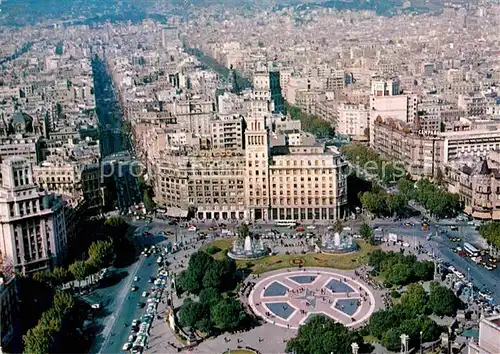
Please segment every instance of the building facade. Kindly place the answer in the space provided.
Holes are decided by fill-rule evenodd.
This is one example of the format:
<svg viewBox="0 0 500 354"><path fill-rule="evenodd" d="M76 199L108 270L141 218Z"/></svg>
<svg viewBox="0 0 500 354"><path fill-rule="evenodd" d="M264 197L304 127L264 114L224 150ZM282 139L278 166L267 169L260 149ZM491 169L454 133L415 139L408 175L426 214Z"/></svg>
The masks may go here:
<svg viewBox="0 0 500 354"><path fill-rule="evenodd" d="M13 262L15 270L24 273L34 272L49 269L59 261L64 254L67 243L66 226L63 201L52 194L41 192L34 183L31 166L23 157L13 157L3 161L1 166L3 179L0 188L0 250L2 255Z"/></svg>
<svg viewBox="0 0 500 354"><path fill-rule="evenodd" d="M499 315L491 317L481 319L479 327L479 342L468 342L468 354L495 354L500 353L500 317Z"/></svg>

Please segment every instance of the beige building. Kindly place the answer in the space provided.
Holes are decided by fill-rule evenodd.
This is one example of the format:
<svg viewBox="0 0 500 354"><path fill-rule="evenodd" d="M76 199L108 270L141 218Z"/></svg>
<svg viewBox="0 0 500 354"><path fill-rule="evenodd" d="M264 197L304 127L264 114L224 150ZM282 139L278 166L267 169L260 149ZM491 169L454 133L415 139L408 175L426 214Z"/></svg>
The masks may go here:
<svg viewBox="0 0 500 354"><path fill-rule="evenodd" d="M479 339L478 343L472 342L468 343L469 347L468 354L496 354L500 353L500 316L497 315L492 317L482 318L480 322L479 333Z"/></svg>
<svg viewBox="0 0 500 354"><path fill-rule="evenodd" d="M193 211L195 216L200 219L243 219L245 215L244 182L245 160L243 152L236 150L232 151L216 150L205 151L201 150L187 152L172 152L168 155L164 154L162 159L154 163L154 172L155 201L159 205L167 208L167 214L171 210Z"/></svg>
<svg viewBox="0 0 500 354"><path fill-rule="evenodd" d="M28 161L20 157L12 157L3 161L1 167L3 179L0 188L0 251L3 256L12 261L16 271L27 273L46 270L51 268L66 251L67 238L63 201L54 195L39 191L38 187L34 184L31 166Z"/></svg>
<svg viewBox="0 0 500 354"><path fill-rule="evenodd" d="M324 145L299 145L293 146L286 144L286 137L270 139L269 133L265 127L265 120L250 118L245 134L246 142L246 167L245 182L247 215L250 220L280 220L284 219L305 221L310 220L335 220L344 216L347 201L345 163L337 153L330 151L325 151Z"/></svg>
<svg viewBox="0 0 500 354"><path fill-rule="evenodd" d="M369 106L361 103L341 102L337 106L337 121L335 127L336 134L348 135L352 137L365 135L366 130L369 128Z"/></svg>
<svg viewBox="0 0 500 354"><path fill-rule="evenodd" d="M417 95L401 94L400 83L397 78L385 79L374 77L371 82L370 109L369 125L370 135L370 146L374 147L376 143L375 137L372 133L374 129L374 124L376 117L389 118L406 123L413 123L417 117L418 112L417 103Z"/></svg>
<svg viewBox="0 0 500 354"><path fill-rule="evenodd" d="M450 191L459 194L465 206L465 212L477 219L489 219L500 220L500 156L498 152L492 152L487 159L478 159L458 160L446 165L445 169L445 178Z"/></svg>
<svg viewBox="0 0 500 354"><path fill-rule="evenodd" d="M33 167L33 173L34 179L38 185L47 190L77 200L84 200L87 208L98 208L104 206L103 193L101 185L101 165L96 161L93 163L88 163L70 162L59 159L51 159L43 162L39 165Z"/></svg>
<svg viewBox="0 0 500 354"><path fill-rule="evenodd" d="M411 124L406 124L396 119L384 118L379 116L375 119L371 136L376 143L373 147L377 152L402 162L410 173L416 177L434 177L438 168L442 169L445 165L456 160L477 157L485 157L495 150L500 150L500 133L495 126L484 126L478 122L469 125L472 130L448 131L445 126L445 132L438 132L434 134L422 134L417 127Z"/></svg>

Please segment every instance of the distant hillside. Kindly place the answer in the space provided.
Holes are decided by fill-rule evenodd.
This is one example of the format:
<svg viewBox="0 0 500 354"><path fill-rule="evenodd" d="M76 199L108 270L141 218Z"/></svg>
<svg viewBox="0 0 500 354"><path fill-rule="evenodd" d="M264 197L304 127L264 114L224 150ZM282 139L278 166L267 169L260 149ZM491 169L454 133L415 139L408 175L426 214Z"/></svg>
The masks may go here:
<svg viewBox="0 0 500 354"><path fill-rule="evenodd" d="M385 16L393 16L402 13L412 13L416 14L427 13L441 13L443 8L444 2L443 0L432 0L428 2L424 0L376 0L326 0L300 4L300 5L294 7L297 11L315 8L334 8L340 10L348 10L355 11L368 10L375 11L378 15ZM284 5L278 5L275 9L276 11L285 7Z"/></svg>
<svg viewBox="0 0 500 354"><path fill-rule="evenodd" d="M333 8L344 10L374 10L379 14L388 16L403 12L421 13L428 12L441 12L444 0L432 0L428 2L424 0L410 0L406 6L403 0L284 0L265 1L261 0L2 0L0 16L0 25L19 26L49 21L54 22L66 21L70 23L85 23L89 24L107 21L120 21L124 20L139 21L147 17L158 19L163 19L165 15L186 15L191 7L209 7L213 6L229 8L239 8L250 10L256 8L280 9L286 7L295 7L297 10L316 7ZM154 14L155 10L164 14Z"/></svg>

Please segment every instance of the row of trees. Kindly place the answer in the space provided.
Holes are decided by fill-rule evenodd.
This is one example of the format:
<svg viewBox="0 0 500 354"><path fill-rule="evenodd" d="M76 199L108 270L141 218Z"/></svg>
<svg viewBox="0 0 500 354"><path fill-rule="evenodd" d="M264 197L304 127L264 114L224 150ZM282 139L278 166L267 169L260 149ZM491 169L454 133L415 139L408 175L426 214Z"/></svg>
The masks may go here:
<svg viewBox="0 0 500 354"><path fill-rule="evenodd" d="M350 162L358 166L362 169L361 173L366 173L375 177L383 184L388 185L397 181L397 180L405 176L405 169L396 162L388 161L380 157L381 156L365 145L357 144L342 146L341 151Z"/></svg>
<svg viewBox="0 0 500 354"><path fill-rule="evenodd" d="M400 194L404 196L406 200L414 200L424 207L434 216L438 218L446 218L455 217L459 212L463 210L463 204L460 200L458 195L456 194L449 193L427 179L421 179L416 184L412 181L407 179L401 179L398 183L398 189Z"/></svg>
<svg viewBox="0 0 500 354"><path fill-rule="evenodd" d="M410 284L407 289L402 295L400 303L387 309L378 311L371 316L369 323L366 329L369 334L379 339L381 343L389 350L394 351L398 351L400 347L400 335L405 334L410 335L410 345L414 346L418 345L421 332L423 342L432 341L437 339L444 330L427 316L432 313L439 315L452 315L460 308L461 302L450 289L442 287L437 282L432 282L430 288L430 293L428 295L422 285L418 284Z"/></svg>
<svg viewBox="0 0 500 354"><path fill-rule="evenodd" d="M334 129L330 123L314 115L311 115L304 112L298 107L290 105L287 105L287 111L290 115L293 120L298 120L301 122L301 126L304 131L312 134L318 138L333 138L335 135Z"/></svg>
<svg viewBox="0 0 500 354"><path fill-rule="evenodd" d="M373 275L382 275L384 278L384 286L391 287L394 285L406 285L417 281L426 280L430 280L433 278L434 270L434 263L427 261L418 261L415 255L405 255L401 253L391 252L385 252L377 250L370 254L369 259L369 265L373 267Z"/></svg>
<svg viewBox="0 0 500 354"><path fill-rule="evenodd" d="M38 272L33 274L33 279L40 282L48 284L53 287L59 287L71 280L83 281L103 268L110 266L113 260L114 254L114 250L112 240L109 239L104 241L97 241L91 244L88 251L88 259L84 261L76 261L70 264L68 268L59 267L54 268L52 272Z"/></svg>
<svg viewBox="0 0 500 354"><path fill-rule="evenodd" d="M77 330L80 326L83 320L83 316L79 314L77 304L72 295L67 292L59 291L54 295L53 302L53 306L44 312L41 317L36 326L31 329L23 336L24 350L23 352L27 354L42 354L58 352L70 352L74 347L72 346L79 336Z"/></svg>
<svg viewBox="0 0 500 354"><path fill-rule="evenodd" d="M70 264L68 268L62 267L55 267L52 272L38 272L33 274L33 279L40 282L48 284L53 287L58 287L72 280L76 280L80 282L95 274L100 270L111 265L115 259L115 255L120 254L122 241L128 228L128 224L121 217L113 217L106 220L104 232L108 235L107 239L93 242L88 249L88 257L85 261L79 260Z"/></svg>
<svg viewBox="0 0 500 354"><path fill-rule="evenodd" d="M500 249L500 222L496 221L486 223L480 226L479 228L479 232L486 240L489 245L496 249Z"/></svg>
<svg viewBox="0 0 500 354"><path fill-rule="evenodd" d="M177 280L177 292L185 291L191 294L198 295L199 301L194 301L188 297L184 302L179 313L179 321L182 326L200 330L205 333L214 333L234 330L243 326L249 319L239 301L225 293L226 297L221 294L235 288L236 282L236 263L228 257L218 261L205 252L199 251L191 256L187 269L180 274Z"/></svg>
<svg viewBox="0 0 500 354"><path fill-rule="evenodd" d="M408 210L408 199L404 195L398 194L392 194L388 193L376 186L374 186L371 191L367 191L358 195L360 201L363 208L378 217L383 216L403 216L407 214Z"/></svg>

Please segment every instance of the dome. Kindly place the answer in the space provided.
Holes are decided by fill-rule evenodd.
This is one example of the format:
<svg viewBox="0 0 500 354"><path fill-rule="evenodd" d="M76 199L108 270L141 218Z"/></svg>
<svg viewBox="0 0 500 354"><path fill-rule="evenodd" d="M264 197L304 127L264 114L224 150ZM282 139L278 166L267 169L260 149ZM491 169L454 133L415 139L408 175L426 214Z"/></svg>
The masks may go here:
<svg viewBox="0 0 500 354"><path fill-rule="evenodd" d="M33 118L29 115L20 111L16 111L13 115L11 120L11 124L12 130L16 133L20 133L33 132Z"/></svg>

